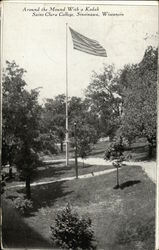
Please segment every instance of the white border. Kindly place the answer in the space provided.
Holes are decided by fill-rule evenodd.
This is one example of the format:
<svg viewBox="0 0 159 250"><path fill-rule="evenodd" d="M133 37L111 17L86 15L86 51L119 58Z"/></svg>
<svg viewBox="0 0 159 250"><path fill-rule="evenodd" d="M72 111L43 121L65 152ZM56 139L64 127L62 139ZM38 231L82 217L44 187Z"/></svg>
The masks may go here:
<svg viewBox="0 0 159 250"><path fill-rule="evenodd" d="M3 4L7 3L32 3L30 4L39 3L45 3L50 4L48 3L61 4L80 4L99 5L113 5L134 6L158 6L158 11L159 9L159 1L148 1L150 0L144 1L92 1L84 1L86 0L80 1L75 1L77 0L71 1L65 1L67 0L61 1L51 1L45 0L41 1L29 0L3 0L0 4L1 14L0 18L1 20L0 45L1 49L0 53L1 57L0 60L2 66L3 51L2 48L2 36L3 8ZM157 113L157 158L156 179L156 215L155 236L155 250L159 250L159 168L158 170L159 162L159 116ZM157 92L157 99L158 97L157 103L157 107L159 107L159 75L158 73ZM2 122L2 109L1 102L0 105L0 123ZM2 82L2 67L1 65L0 71L1 69L0 76ZM0 129L0 152L1 150L1 131ZM2 100L1 95L1 90L0 92L0 103ZM159 59L158 61L158 69L159 67ZM2 124L0 124L1 128L2 128ZM158 52L158 56L159 58L159 54ZM159 27L158 30L159 32Z"/></svg>
<svg viewBox="0 0 159 250"><path fill-rule="evenodd" d="M137 5L144 6L142 5L149 6L156 6L158 5L158 1L148 1L150 0L144 1L111 1L101 1L91 0L87 1L83 0L79 1L76 0L72 1L67 0L61 1L57 1L51 0L53 1L47 0L38 0L40 1L32 0L1 0L3 1L2 3L35 3L48 3L61 4L59 3L65 4L63 3L72 4L92 4L97 5L95 4L102 5L129 5L139 6Z"/></svg>

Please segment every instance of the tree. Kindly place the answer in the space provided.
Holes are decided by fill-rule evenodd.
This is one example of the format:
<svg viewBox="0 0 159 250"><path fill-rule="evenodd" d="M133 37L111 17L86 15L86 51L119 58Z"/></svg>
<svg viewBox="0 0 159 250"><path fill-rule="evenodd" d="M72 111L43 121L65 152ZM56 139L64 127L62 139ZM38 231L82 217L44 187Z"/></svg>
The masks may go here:
<svg viewBox="0 0 159 250"><path fill-rule="evenodd" d="M71 139L71 143L74 148L74 124L76 121L77 125L77 134L78 150L78 154L83 155L82 151L82 147L84 149L85 147L85 152L87 155L90 150L90 142L94 144L97 140L97 134L96 129L94 123L96 116L89 111L89 106L87 102L87 101L81 99L80 97L73 96L69 99L68 106L69 128L69 136ZM63 150L63 142L65 138L65 131L66 133L65 125L66 121L65 100L65 96L63 93L62 95L58 95L53 99L47 99L45 104L44 111L44 117L46 125L47 126L49 130L54 132L58 142L59 140L61 144L61 153Z"/></svg>
<svg viewBox="0 0 159 250"><path fill-rule="evenodd" d="M94 235L94 233L91 227L92 222L90 218L84 217L80 217L78 213L72 211L72 210L69 204L63 210L57 213L55 220L55 225L51 227L51 238L55 247L60 247L64 249L80 250L84 249L91 250L96 249L96 245Z"/></svg>
<svg viewBox="0 0 159 250"><path fill-rule="evenodd" d="M88 156L91 151L91 148L89 142L88 144L86 140L85 140L83 141L82 141L78 150L79 151L79 155L83 160L83 168L84 166L84 159Z"/></svg>
<svg viewBox="0 0 159 250"><path fill-rule="evenodd" d="M11 63L7 61L6 63L7 65L5 72L3 75L2 84L3 87L2 90L3 101L2 106L2 117L3 121L2 128L2 164L6 165L5 164L9 163L10 169L12 168L13 160L14 158L17 145L19 143L19 139L17 135L18 132L20 127L18 122L18 118L20 113L19 107L19 103L22 102L21 97L21 93L24 89L24 87L26 84L24 80L22 78L23 74L26 72L24 69L20 69L16 64L14 61Z"/></svg>
<svg viewBox="0 0 159 250"><path fill-rule="evenodd" d="M70 99L69 108L69 115L70 133L71 143L72 147L75 147L75 143L77 146L77 154L78 156L83 158L83 159L90 153L92 149L92 145L96 143L98 139L98 134L96 128L96 122L94 125L93 121L94 115L92 115L89 109L88 104L86 101L78 97L73 97ZM75 136L74 132L74 124L76 124L76 142L74 136Z"/></svg>
<svg viewBox="0 0 159 250"><path fill-rule="evenodd" d="M107 160L111 160L113 161L113 165L116 169L117 171L116 180L117 184L116 184L115 188L119 188L120 187L119 180L119 169L122 165L122 162L124 159L123 153L125 148L127 145L127 143L122 136L118 136L120 137L114 137L113 142L111 142L109 146L107 148L105 152L105 156L104 159Z"/></svg>
<svg viewBox="0 0 159 250"><path fill-rule="evenodd" d="M92 146L97 142L97 138L98 138L96 130L89 124L84 120L81 121L81 119L77 119L77 116L76 119L76 143L74 138L75 134L74 133L74 128L72 124L71 129L71 144L74 149L77 144L77 156L81 157L83 159L87 157L91 151L93 147Z"/></svg>
<svg viewBox="0 0 159 250"><path fill-rule="evenodd" d="M14 61L10 63L7 60L7 66L5 72L3 76L3 117L3 129L2 133L3 139L3 146L6 145L6 150L4 149L2 153L5 151L8 151L3 156L4 162L9 160L10 164L16 164L17 169L23 176L25 180L26 184L26 192L27 198L31 198L30 185L31 177L32 177L37 167L39 166L40 162L39 152L41 152L46 146L47 137L43 133L41 118L41 113L42 109L38 102L38 95L39 93L37 89L29 91L25 90L26 84L23 78L24 74L26 71L18 66Z"/></svg>
<svg viewBox="0 0 159 250"><path fill-rule="evenodd" d="M104 65L103 71L102 73L98 73L94 72L90 83L87 89L86 90L86 95L87 101L89 104L90 110L92 113L96 113L98 116L98 126L97 126L99 133L104 135L107 136L109 135L113 137L114 136L117 129L119 128L120 124L120 112L122 101L121 96L119 95L117 86L116 81L118 74L116 73L113 65Z"/></svg>
<svg viewBox="0 0 159 250"><path fill-rule="evenodd" d="M158 49L152 48L151 46L146 49L144 56L142 60L139 64L134 65L125 67L121 74L120 79L120 83L123 88L123 95L124 95L122 123L122 131L123 135L127 137L130 141L134 138L138 136L139 137L145 137L149 144L149 156L152 157L152 150L154 143L156 139L157 111L157 67L158 53Z"/></svg>
<svg viewBox="0 0 159 250"><path fill-rule="evenodd" d="M95 129L90 125L87 123L82 122L84 123L78 121L77 124L77 141L78 153L80 157L85 156L87 156L91 150L91 145L94 145L97 141L97 133ZM84 156L83 154L84 152Z"/></svg>
<svg viewBox="0 0 159 250"><path fill-rule="evenodd" d="M65 95L63 94L59 95L58 95L53 99L47 99L44 107L43 112L46 127L52 132L57 139L57 141L59 141L61 146L60 147L62 153L63 151L63 144L65 137L65 128L66 120L65 115L66 111L65 102Z"/></svg>

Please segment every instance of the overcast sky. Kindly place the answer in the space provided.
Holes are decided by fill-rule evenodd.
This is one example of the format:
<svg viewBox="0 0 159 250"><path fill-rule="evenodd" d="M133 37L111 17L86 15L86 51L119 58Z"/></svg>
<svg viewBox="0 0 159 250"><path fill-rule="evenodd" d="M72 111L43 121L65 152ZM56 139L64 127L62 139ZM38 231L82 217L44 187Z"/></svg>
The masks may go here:
<svg viewBox="0 0 159 250"><path fill-rule="evenodd" d="M29 89L38 87L42 87L40 94L40 101L44 98L51 98L58 94L65 93L66 45L66 23L76 31L88 37L97 40L106 49L108 57L106 58L98 57L81 52L73 49L73 46L70 32L68 30L68 70L69 96L73 95L82 96L83 90L88 86L90 79L93 70L98 71L102 69L103 63L115 65L116 69L122 68L125 64L138 62L142 59L145 50L148 45L157 46L157 36L155 35L158 30L158 11L157 6L100 6L99 10L100 16L96 17L80 16L67 17L51 16L32 16L32 12L22 10L25 8L33 8L44 7L48 8L56 6L54 4L43 4L5 3L3 19L3 61L8 60L10 61L15 60L18 65L26 69L27 73L25 77ZM119 16L104 16L100 13L107 11L110 13L118 13ZM65 5L56 5L57 8L67 7L66 3ZM75 6L85 8L84 4Z"/></svg>

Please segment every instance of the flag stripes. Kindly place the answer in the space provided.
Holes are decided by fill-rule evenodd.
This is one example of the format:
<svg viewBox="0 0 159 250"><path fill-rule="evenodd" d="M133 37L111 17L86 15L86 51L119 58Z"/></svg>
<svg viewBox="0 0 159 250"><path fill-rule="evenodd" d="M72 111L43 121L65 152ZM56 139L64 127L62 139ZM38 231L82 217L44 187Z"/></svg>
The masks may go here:
<svg viewBox="0 0 159 250"><path fill-rule="evenodd" d="M80 51L93 55L97 56L106 57L107 57L106 51L98 42L98 41L88 38L75 31L71 28L69 27L71 34L73 42L73 48Z"/></svg>

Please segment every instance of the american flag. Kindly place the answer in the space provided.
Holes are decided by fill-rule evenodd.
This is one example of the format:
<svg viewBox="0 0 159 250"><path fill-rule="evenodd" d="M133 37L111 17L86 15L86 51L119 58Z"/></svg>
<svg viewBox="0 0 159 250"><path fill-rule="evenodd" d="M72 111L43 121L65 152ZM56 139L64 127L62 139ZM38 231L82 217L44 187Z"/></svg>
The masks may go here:
<svg viewBox="0 0 159 250"><path fill-rule="evenodd" d="M107 54L105 49L100 45L98 41L88 38L82 35L71 28L69 27L72 36L73 44L73 48L80 51L93 55L97 56L106 57L107 57Z"/></svg>

